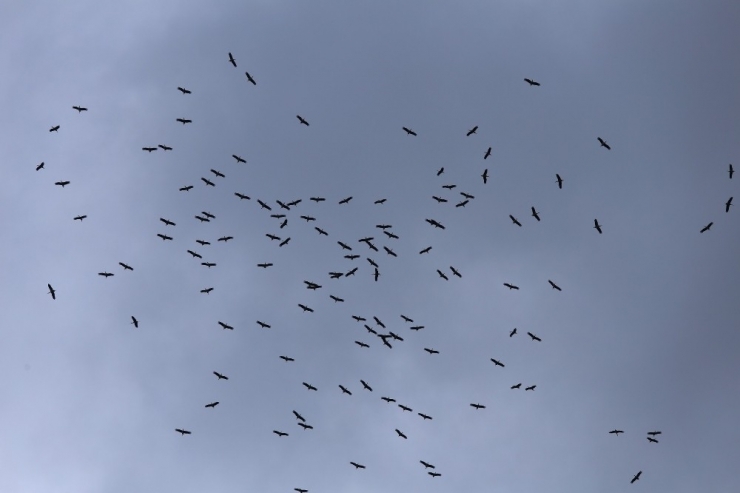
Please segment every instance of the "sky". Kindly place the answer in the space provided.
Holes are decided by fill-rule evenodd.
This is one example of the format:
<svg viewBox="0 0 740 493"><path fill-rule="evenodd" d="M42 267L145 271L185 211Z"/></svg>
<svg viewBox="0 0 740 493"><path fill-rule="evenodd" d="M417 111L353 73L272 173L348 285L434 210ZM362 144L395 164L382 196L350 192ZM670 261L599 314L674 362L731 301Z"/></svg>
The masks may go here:
<svg viewBox="0 0 740 493"><path fill-rule="evenodd" d="M731 47L740 45L740 5L730 2L651 1L351 2L334 1L100 2L7 2L0 6L0 156L4 180L0 181L0 329L0 492L275 492L502 491L511 492L736 491L740 404L739 211L724 204L735 194L740 176L729 178L729 164L739 165L740 65ZM314 429L301 429L295 411Z"/></svg>

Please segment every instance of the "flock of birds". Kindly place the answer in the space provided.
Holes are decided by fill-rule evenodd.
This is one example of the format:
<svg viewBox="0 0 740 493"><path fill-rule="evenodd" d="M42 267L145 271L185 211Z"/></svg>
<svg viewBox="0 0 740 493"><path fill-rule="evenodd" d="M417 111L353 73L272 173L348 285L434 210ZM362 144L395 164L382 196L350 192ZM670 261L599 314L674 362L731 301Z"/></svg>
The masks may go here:
<svg viewBox="0 0 740 493"><path fill-rule="evenodd" d="M386 348L393 348L393 344L405 341L404 337L387 328L384 322L375 315L370 323L366 317L353 314L352 319L364 326L366 333L378 338ZM273 211L273 206L260 199L256 199L256 203L278 221L278 230L283 231L291 220L286 213L293 212L303 201L299 199L288 201L274 200L279 212ZM348 261L353 262L361 257L349 242L337 240L337 244ZM385 241L399 240L399 236L392 229L391 224L377 224L377 228ZM439 278L449 282L451 276L462 278L461 272L452 265L448 269L436 269ZM376 236L366 236L356 241L375 253L380 253ZM225 174L215 169L209 169L214 178L200 177L205 187L216 187L216 180L225 178ZM359 268L355 266L347 270L335 270L328 273L331 279L347 278L355 275ZM266 232L267 239L277 242L278 247L284 247L291 241L291 237ZM201 265L209 268L217 266L215 262L207 261L192 247L184 250L194 259L201 260ZM371 268L371 277L377 282L380 277L380 263L367 255L366 260ZM300 412L293 410L297 425L304 430L313 430L312 426ZM418 460L430 477L438 477L442 475L433 464L424 460ZM418 331L426 328L402 313L401 318L411 331ZM217 216L205 210L194 216L199 222L206 223L215 220ZM380 398L387 403L395 403L402 412L412 413L413 409L386 395ZM460 192L460 199L454 207L465 207L475 196L466 192ZM149 154L160 149L165 152L174 150L169 146L161 144L141 148ZM317 282L305 280L304 284L307 290L315 291L324 287ZM648 442L657 444L661 431L651 431L646 434ZM445 226L435 218L427 218L426 222L433 228L444 230ZM441 204L450 202L453 198L441 196L435 193L431 198ZM382 249L388 257L398 257L397 253L389 246L383 244ZM161 217L159 221L167 228L178 226L173 220ZM308 223L317 221L316 217L303 213L298 218ZM57 290L49 282L48 293L53 300L57 299ZM317 392L319 388L307 382L301 382L308 392ZM303 312L311 313L315 310L303 302L297 304ZM348 463L357 470L367 468L363 463L353 460ZM352 391L346 386L339 383L338 388L343 394L353 396ZM231 324L218 320L217 324L224 330L235 330ZM308 199L316 205L326 201L325 197L313 196ZM251 201L251 197L241 192L233 192L239 200ZM218 371L213 371L213 375L219 380L229 381L229 377ZM184 436L192 434L191 430L178 426L175 431ZM608 151L611 147L602 137L597 137L598 144ZM403 125L402 129L408 136L417 137L417 132ZM363 390L370 392L375 390L364 380L359 380ZM331 236L323 227L314 226L315 231L322 236ZM158 232L158 237L164 241L174 241L173 236ZM495 367L504 368L506 364L495 358L489 358ZM236 154L232 154L236 164L246 164L247 160ZM487 167L480 176L484 185L488 183L489 174ZM531 332L526 332L532 342L543 342L540 337ZM602 225L595 218L593 227L599 234L603 234ZM509 282L503 282L503 286L511 290L520 290L519 286ZM552 280L548 279L548 283L553 290L561 292L562 288ZM370 348L370 343L356 339L355 344L361 348ZM525 77L524 82L533 87L541 86L539 82ZM296 114L299 125L310 126L309 122L302 116ZM257 268L268 269L274 265L270 261L257 264ZM123 271L134 271L133 267L123 262L118 262ZM564 179L556 173L556 182L559 189L563 189ZM433 419L431 415L417 411L417 415L425 421ZM423 347L424 351L431 355L440 354L438 349ZM276 429L273 432L277 437L288 437L288 432ZM535 207L531 207L531 215L537 222L541 219ZM456 184L446 184L441 187L448 193L456 188ZM215 241L224 243L233 240L233 236L222 236ZM330 299L336 303L344 303L344 299L331 293ZM256 324L265 329L270 329L272 325L257 319ZM508 215L513 224L522 228L522 224L514 215ZM130 324L139 329L140 321L132 314ZM211 241L196 239L196 243L201 247L211 245ZM98 275L105 278L114 277L114 273L102 270ZM176 121L184 125L192 123L191 119L177 117ZM338 201L338 205L348 204L354 197L348 196ZM476 402L469 405L476 410L484 410L486 406ZM205 404L205 408L214 409L219 405L219 400ZM483 154L483 160L488 160L493 150L489 146ZM63 188L71 184L69 180L61 180L54 183ZM406 440L408 436L396 427L395 432L399 438ZM233 67L238 67L235 59L230 52L227 59ZM76 105L72 109L80 113L87 112L88 108ZM475 126L466 132L467 137L475 135L479 127ZM417 253L421 255L430 253L432 246L426 246ZM256 86L256 81L249 73L244 72L248 82ZM193 189L195 185L187 185L178 189L184 193ZM629 482L634 483L640 479L642 471L638 471ZM279 355L287 363L294 362L295 358L285 355ZM183 95L191 95L192 91L182 87L177 87ZM209 295L215 287L206 287L199 292ZM72 220L82 222L88 215L76 215ZM607 432L616 436L623 434L623 430L615 429ZM534 391L538 385L531 384L524 387L526 391ZM725 204L725 212L729 212L732 201L732 196ZM710 229L714 222L710 222L699 231L703 233ZM520 389L524 383L520 382L511 386L511 390ZM735 171L730 163L728 172L731 180ZM387 199L378 199L373 204L382 206ZM54 125L48 131L58 132L61 125ZM44 169L46 165L42 162L36 166L36 171ZM509 338L517 335L517 327L509 332ZM308 489L294 488L298 493L307 493ZM436 173L438 177L444 173L444 168L440 168Z"/></svg>

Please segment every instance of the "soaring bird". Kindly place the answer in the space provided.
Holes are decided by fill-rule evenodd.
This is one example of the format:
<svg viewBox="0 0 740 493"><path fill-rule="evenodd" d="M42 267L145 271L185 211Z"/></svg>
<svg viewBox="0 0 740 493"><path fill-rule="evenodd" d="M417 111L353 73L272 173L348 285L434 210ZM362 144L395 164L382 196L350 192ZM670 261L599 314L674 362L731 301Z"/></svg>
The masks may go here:
<svg viewBox="0 0 740 493"><path fill-rule="evenodd" d="M531 207L532 212L532 216L538 221L540 221L540 218L537 211L536 211L534 207Z"/></svg>
<svg viewBox="0 0 740 493"><path fill-rule="evenodd" d="M519 287L515 285L508 283L502 283L511 290L519 290Z"/></svg>
<svg viewBox="0 0 740 493"><path fill-rule="evenodd" d="M639 471L632 479L630 482L631 484L640 479L640 478L642 471Z"/></svg>
<svg viewBox="0 0 740 493"><path fill-rule="evenodd" d="M406 127L402 127L403 129L408 135L417 136L417 134L412 130Z"/></svg>
<svg viewBox="0 0 740 493"><path fill-rule="evenodd" d="M351 390L350 392L347 388L340 384L339 387L342 391L345 394L352 395Z"/></svg>
<svg viewBox="0 0 740 493"><path fill-rule="evenodd" d="M169 236L162 234L157 234L157 236L161 238L164 241L169 240L173 240L173 238Z"/></svg>
<svg viewBox="0 0 740 493"><path fill-rule="evenodd" d="M280 437L284 436L288 436L289 434L285 432L282 432L277 430L273 430L273 434L274 433Z"/></svg>
<svg viewBox="0 0 740 493"><path fill-rule="evenodd" d="M540 83L528 78L524 78L524 82L525 81L531 86L540 86Z"/></svg>
<svg viewBox="0 0 740 493"><path fill-rule="evenodd" d="M441 473L429 471L429 472L426 473L432 477L437 477L441 476Z"/></svg>
<svg viewBox="0 0 740 493"><path fill-rule="evenodd" d="M520 227L522 226L520 222L512 215L509 215L510 218L514 224Z"/></svg>
<svg viewBox="0 0 740 493"><path fill-rule="evenodd" d="M173 148L169 146L160 144L157 146L165 151L171 151Z"/></svg>
<svg viewBox="0 0 740 493"><path fill-rule="evenodd" d="M365 469L365 466L361 464L354 462L350 461L350 464L354 466L357 469Z"/></svg>
<svg viewBox="0 0 740 493"><path fill-rule="evenodd" d="M517 328L515 328L510 332L509 337L511 337L517 333Z"/></svg>
<svg viewBox="0 0 740 493"><path fill-rule="evenodd" d="M364 380L360 380L361 383L366 390L373 391L373 390Z"/></svg>
<svg viewBox="0 0 740 493"><path fill-rule="evenodd" d="M169 220L164 218L160 218L160 221L164 223L165 225L170 226L168 225L175 226L177 225L173 222Z"/></svg>
<svg viewBox="0 0 740 493"><path fill-rule="evenodd" d="M478 403L471 403L470 406L478 410L481 409L485 409L486 406Z"/></svg>
<svg viewBox="0 0 740 493"><path fill-rule="evenodd" d="M299 420L303 422L305 422L306 421L304 417L296 411L294 410L292 411L295 417Z"/></svg>
<svg viewBox="0 0 740 493"><path fill-rule="evenodd" d="M238 163L246 163L247 161L241 157L237 155L233 154L232 156L236 161Z"/></svg>
<svg viewBox="0 0 740 493"><path fill-rule="evenodd" d="M296 423L300 426L305 430L309 429L313 429L313 426L311 425L306 424L301 422L298 422L300 423Z"/></svg>
<svg viewBox="0 0 740 493"><path fill-rule="evenodd" d="M562 189L563 180L558 173L557 175L556 173L557 184L558 182L559 189Z"/></svg>
<svg viewBox="0 0 740 493"><path fill-rule="evenodd" d="M210 245L210 242L202 240L197 240L195 241L201 245L205 246L206 245Z"/></svg>
<svg viewBox="0 0 740 493"><path fill-rule="evenodd" d="M293 358L286 356L281 355L280 358L287 362L291 362L295 361L294 358Z"/></svg>
<svg viewBox="0 0 740 493"><path fill-rule="evenodd" d="M444 167L442 167L437 171L436 176L439 176L444 173Z"/></svg>
<svg viewBox="0 0 740 493"><path fill-rule="evenodd" d="M423 249L418 253L420 254L429 253L430 250L431 252L432 247L430 246Z"/></svg>
<svg viewBox="0 0 740 493"><path fill-rule="evenodd" d="M233 326L230 326L229 324L219 321L218 320L218 324L224 329L233 330Z"/></svg>
<svg viewBox="0 0 740 493"><path fill-rule="evenodd" d="M407 439L407 436L398 429L395 429L395 430L399 437L406 439Z"/></svg>
<svg viewBox="0 0 740 493"><path fill-rule="evenodd" d="M184 125L193 121L189 119L187 119L181 118L177 118L176 120Z"/></svg>
<svg viewBox="0 0 740 493"><path fill-rule="evenodd" d="M355 344L359 345L361 347L365 348L369 348L370 346L366 343L359 341L355 341Z"/></svg>
<svg viewBox="0 0 740 493"><path fill-rule="evenodd" d="M611 148L601 137L597 137L598 140L601 146L601 147L605 147L607 150L611 150Z"/></svg>
<svg viewBox="0 0 740 493"><path fill-rule="evenodd" d="M245 72L245 74L249 82L256 86L256 82L252 76L247 72Z"/></svg>
<svg viewBox="0 0 740 493"><path fill-rule="evenodd" d="M112 276L115 274L111 273L105 272L101 272L97 274L100 276L102 276L107 278Z"/></svg>
<svg viewBox="0 0 740 493"><path fill-rule="evenodd" d="M475 134L478 128L477 124L476 126L475 126L467 132L466 136L471 136L469 135Z"/></svg>
<svg viewBox="0 0 740 493"><path fill-rule="evenodd" d="M63 188L71 182L69 181L57 181L59 182L55 182L55 185L61 186Z"/></svg>
<svg viewBox="0 0 740 493"><path fill-rule="evenodd" d="M60 125L57 125L50 128L49 132L58 132Z"/></svg>
<svg viewBox="0 0 740 493"><path fill-rule="evenodd" d="M439 276L445 280L449 280L449 279L441 270L437 269L437 272Z"/></svg>
<svg viewBox="0 0 740 493"><path fill-rule="evenodd" d="M313 312L315 311L311 308L303 304L300 304L299 302L298 306L304 311L302 312Z"/></svg>
<svg viewBox="0 0 740 493"><path fill-rule="evenodd" d="M662 434L662 432L660 431L653 431L646 434L653 436L654 436Z"/></svg>
<svg viewBox="0 0 740 493"><path fill-rule="evenodd" d="M533 386L526 387L525 390L526 391L533 391L536 387L536 385L531 385Z"/></svg>
<svg viewBox="0 0 740 493"><path fill-rule="evenodd" d="M214 371L213 370L213 374L217 377L219 381L221 379L228 380L228 377L218 372Z"/></svg>
<svg viewBox="0 0 740 493"><path fill-rule="evenodd" d="M700 230L700 233L702 233L709 230L713 224L713 222L708 223L705 227Z"/></svg>
<svg viewBox="0 0 740 493"><path fill-rule="evenodd" d="M332 300L336 303L337 302L344 302L344 299L337 297L333 295L329 295Z"/></svg>
<svg viewBox="0 0 740 493"><path fill-rule="evenodd" d="M653 438L648 436L647 439L649 442L654 443L659 443L657 439Z"/></svg>
<svg viewBox="0 0 740 493"><path fill-rule="evenodd" d="M47 285L49 289L48 295L49 293L54 301L56 299L55 295L55 291L53 287L49 284L47 284Z"/></svg>
<svg viewBox="0 0 740 493"><path fill-rule="evenodd" d="M609 434L613 434L617 436L621 433L624 433L623 430L614 429L609 432Z"/></svg>
<svg viewBox="0 0 740 493"><path fill-rule="evenodd" d="M86 215L79 215L75 217L74 216L73 220L77 220L81 221L85 219L88 216Z"/></svg>
<svg viewBox="0 0 740 493"><path fill-rule="evenodd" d="M381 399L389 403L394 402L396 402L396 400L392 398L386 397L381 397Z"/></svg>
<svg viewBox="0 0 740 493"><path fill-rule="evenodd" d="M193 258L197 258L202 259L202 256L196 252L195 252L191 250L187 250L188 254L189 252Z"/></svg>
<svg viewBox="0 0 740 493"><path fill-rule="evenodd" d="M310 390L317 391L317 388L313 386L312 385L305 382L301 383L310 391Z"/></svg>
<svg viewBox="0 0 740 493"><path fill-rule="evenodd" d="M34 169L37 171L43 168L44 168L45 164L46 163L42 162Z"/></svg>
<svg viewBox="0 0 740 493"><path fill-rule="evenodd" d="M426 468L435 469L435 466L429 463L422 460L418 461Z"/></svg>
<svg viewBox="0 0 740 493"><path fill-rule="evenodd" d="M732 204L733 197L730 197L726 203L725 205L726 213L729 212L729 209Z"/></svg>
<svg viewBox="0 0 740 493"><path fill-rule="evenodd" d="M491 358L491 361L497 366L504 367L505 365L499 361L495 359Z"/></svg>
<svg viewBox="0 0 740 493"><path fill-rule="evenodd" d="M435 354L439 354L439 352L440 351L429 348L425 348L423 349L431 355Z"/></svg>
<svg viewBox="0 0 740 493"><path fill-rule="evenodd" d="M299 493L308 493L308 490L306 489L298 488L294 488L295 491Z"/></svg>
<svg viewBox="0 0 740 493"><path fill-rule="evenodd" d="M562 291L562 289L552 281L550 280L548 280L549 284L551 285L553 289L555 289L559 291Z"/></svg>
<svg viewBox="0 0 740 493"><path fill-rule="evenodd" d="M233 56L231 52L228 53L230 63L235 67L237 67L237 65Z"/></svg>
<svg viewBox="0 0 740 493"><path fill-rule="evenodd" d="M175 429L175 431L180 433L182 436L191 434L191 431L185 430L186 429L181 429L177 428L179 429Z"/></svg>
<svg viewBox="0 0 740 493"><path fill-rule="evenodd" d="M354 197L350 196L343 199L339 201L340 206L341 204L345 204L349 203L349 201Z"/></svg>
<svg viewBox="0 0 740 493"><path fill-rule="evenodd" d="M228 241L233 239L233 237L231 236L223 236L216 241L219 241L228 242Z"/></svg>
<svg viewBox="0 0 740 493"><path fill-rule="evenodd" d="M215 183L214 183L207 179L203 177L201 177L201 179L206 185L210 186L215 187Z"/></svg>
<svg viewBox="0 0 740 493"><path fill-rule="evenodd" d="M131 324L132 324L136 327L134 328L138 328L139 324L138 320L133 316L131 316L132 321Z"/></svg>
<svg viewBox="0 0 740 493"><path fill-rule="evenodd" d="M602 234L602 232L601 225L599 224L597 219L594 219L594 228L597 229L598 233L601 234Z"/></svg>
<svg viewBox="0 0 740 493"><path fill-rule="evenodd" d="M219 403L219 401L216 401L205 405L206 408L215 408Z"/></svg>
<svg viewBox="0 0 740 493"><path fill-rule="evenodd" d="M402 409L404 411L412 412L413 410L410 408L404 405L398 404L398 407Z"/></svg>
<svg viewBox="0 0 740 493"><path fill-rule="evenodd" d="M218 177L224 178L225 176L225 175L217 170L213 169L210 169L211 172Z"/></svg>
<svg viewBox="0 0 740 493"><path fill-rule="evenodd" d="M732 164L729 164L729 168L728 173L729 173L729 177L731 180L734 173L734 169Z"/></svg>
<svg viewBox="0 0 740 493"><path fill-rule="evenodd" d="M425 420L431 420L434 419L430 416L420 412L418 413L417 414Z"/></svg>
<svg viewBox="0 0 740 493"><path fill-rule="evenodd" d="M309 126L309 124L304 118L299 115L296 115L299 120L300 124L302 124L308 126Z"/></svg>
<svg viewBox="0 0 740 493"><path fill-rule="evenodd" d="M194 187L191 185L187 186L186 186L179 189L179 191L188 191L192 189Z"/></svg>
<svg viewBox="0 0 740 493"><path fill-rule="evenodd" d="M377 200L373 203L377 205L378 204L382 204L386 202L388 200L384 198L382 199Z"/></svg>
<svg viewBox="0 0 740 493"><path fill-rule="evenodd" d="M492 147L489 146L489 147L486 151L484 155L484 160L490 157L492 151Z"/></svg>
<svg viewBox="0 0 740 493"><path fill-rule="evenodd" d="M531 333L532 332L527 332L527 333L533 341L536 341L541 342L541 339L537 336Z"/></svg>
<svg viewBox="0 0 740 493"><path fill-rule="evenodd" d="M146 151L150 153L157 150L157 147L142 147L142 150Z"/></svg>
<svg viewBox="0 0 740 493"><path fill-rule="evenodd" d="M512 386L511 385L511 389L518 389L520 388L522 384L520 383L517 384Z"/></svg>
<svg viewBox="0 0 740 493"><path fill-rule="evenodd" d="M488 176L488 169L485 169L482 175L481 176L483 179L483 183L486 184L487 184Z"/></svg>
<svg viewBox="0 0 740 493"><path fill-rule="evenodd" d="M206 262L202 262L201 265L203 265L209 268L210 269L212 267L217 265L216 263Z"/></svg>
<svg viewBox="0 0 740 493"><path fill-rule="evenodd" d="M177 87L178 90L183 94L191 94L191 91L187 89L181 87Z"/></svg>
<svg viewBox="0 0 740 493"><path fill-rule="evenodd" d="M79 106L73 106L72 108L78 111L78 114L84 111L88 111L88 108Z"/></svg>

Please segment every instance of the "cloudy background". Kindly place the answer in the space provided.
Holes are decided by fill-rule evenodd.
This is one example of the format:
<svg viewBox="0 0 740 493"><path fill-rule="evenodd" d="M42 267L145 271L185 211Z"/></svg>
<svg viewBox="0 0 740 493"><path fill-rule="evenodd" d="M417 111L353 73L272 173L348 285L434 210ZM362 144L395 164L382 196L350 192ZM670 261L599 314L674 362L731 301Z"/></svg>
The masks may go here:
<svg viewBox="0 0 740 493"><path fill-rule="evenodd" d="M740 6L732 2L642 1L391 2L275 1L266 2L7 2L0 6L0 154L3 176L0 186L0 492L262 491L359 492L416 491L736 491L740 404L740 284L738 211L724 206L740 178L728 179L728 164L739 161L740 68L735 53ZM402 339L389 348L350 316L379 319ZM288 217L286 228L256 203L258 198ZM443 476L430 478L418 460L430 461ZM355 277L330 279L328 272L355 268ZM186 252L190 248L218 266L208 269ZM299 429L292 411L301 413L314 430ZM413 409L412 414L379 399L386 395ZM398 239L387 238L375 224L390 224ZM174 151L142 152L142 146L170 145ZM193 218L204 210L217 216L208 224ZM377 253L356 240L373 235ZM401 313L426 328L411 332ZM645 440L651 430L662 430L658 444ZM292 239L281 248L266 233ZM303 200L286 212L275 203ZM381 266L377 283L367 256ZM519 381L536 391L509 390ZM445 230L430 227L427 217L441 221ZM461 191L476 196L463 208ZM304 279L324 286L309 292Z"/></svg>

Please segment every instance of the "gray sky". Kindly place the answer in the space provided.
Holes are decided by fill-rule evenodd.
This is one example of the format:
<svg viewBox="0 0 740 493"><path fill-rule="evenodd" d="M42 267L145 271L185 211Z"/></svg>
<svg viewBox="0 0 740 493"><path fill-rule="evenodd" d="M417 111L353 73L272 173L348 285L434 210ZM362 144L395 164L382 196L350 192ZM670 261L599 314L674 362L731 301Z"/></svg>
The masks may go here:
<svg viewBox="0 0 740 493"><path fill-rule="evenodd" d="M731 2L637 1L347 3L327 0L306 2L116 2L25 2L0 5L0 153L4 178L0 183L0 287L1 492L257 491L364 492L410 491L609 492L638 491L736 491L740 409L738 220L735 208L724 209L740 178L728 179L728 164L737 162L740 70L735 53L740 7ZM402 336L390 349L351 316L364 316L373 330ZM328 272L355 268L355 277L330 279ZM297 410L314 429L302 431L291 411ZM420 460L434 464L441 477L429 477ZM387 238L376 224L390 224L398 239ZM206 224L193 218L204 210L217 217ZM282 248L265 233L292 239ZM658 444L646 441L651 430L662 430ZM357 240L372 235L378 253ZM303 201L286 212L275 202ZM377 283L367 256L380 265ZM424 219L437 219L446 229L432 228ZM174 150L141 151L163 143ZM303 280L319 283L322 289L307 290ZM475 196L463 208L461 191ZM271 216L284 211L288 225Z"/></svg>

